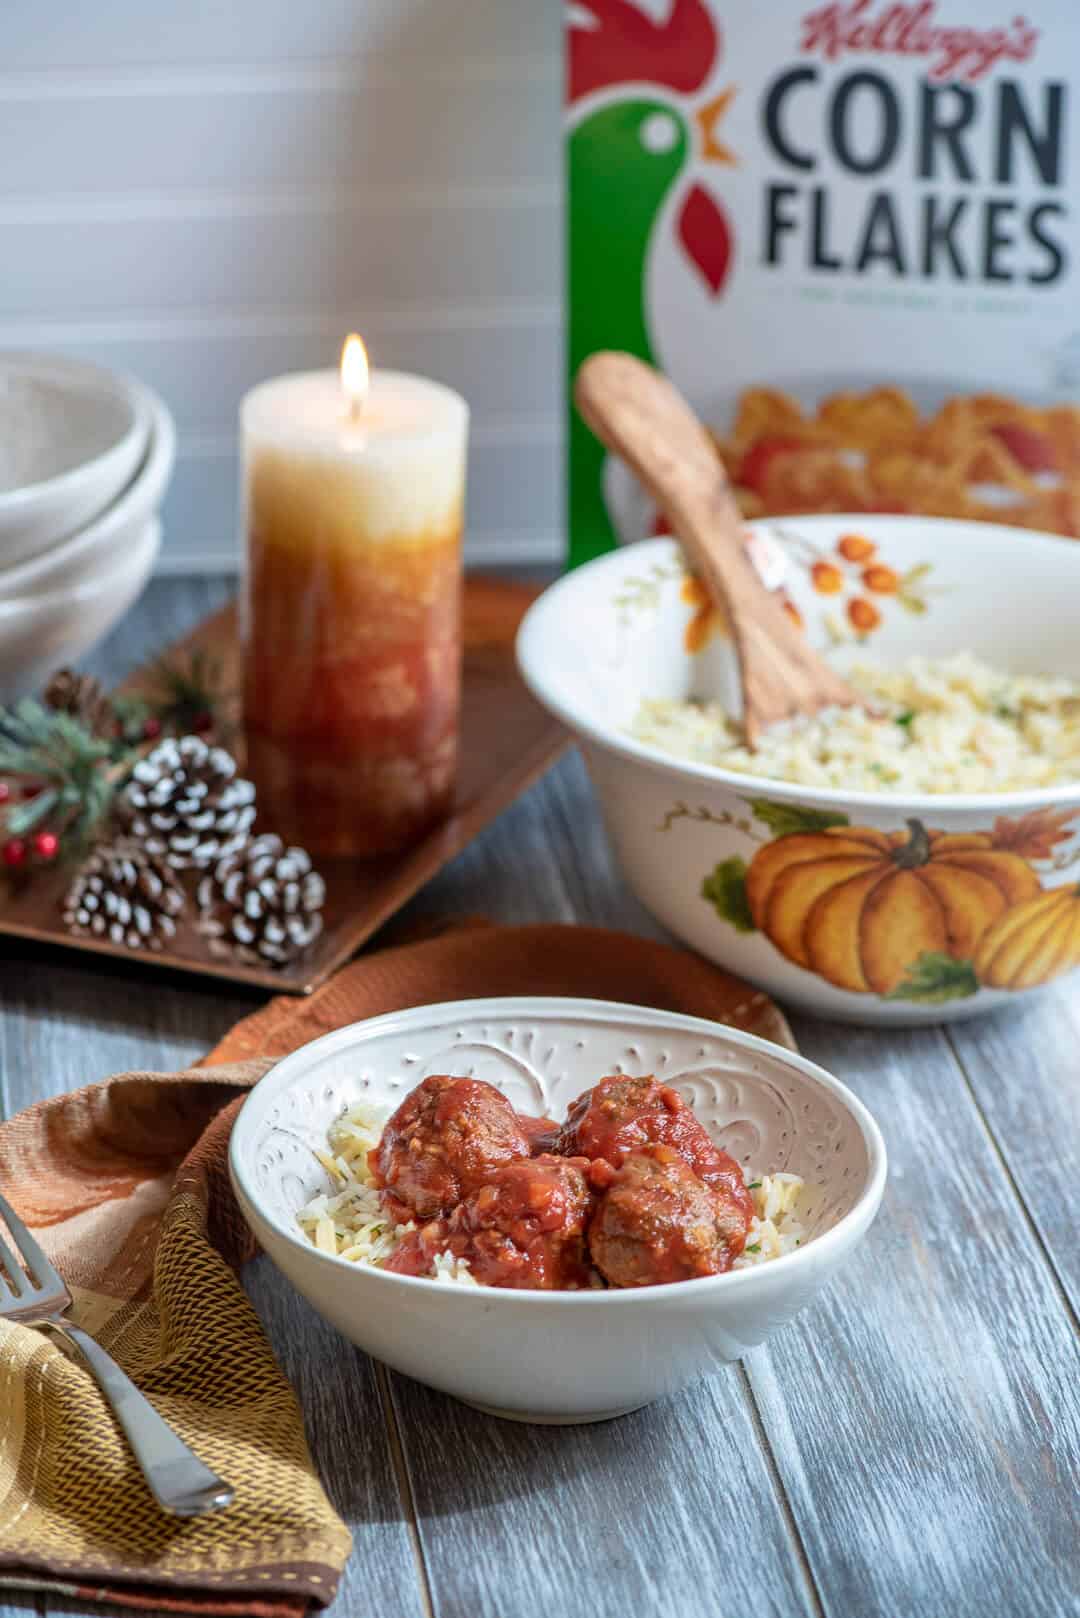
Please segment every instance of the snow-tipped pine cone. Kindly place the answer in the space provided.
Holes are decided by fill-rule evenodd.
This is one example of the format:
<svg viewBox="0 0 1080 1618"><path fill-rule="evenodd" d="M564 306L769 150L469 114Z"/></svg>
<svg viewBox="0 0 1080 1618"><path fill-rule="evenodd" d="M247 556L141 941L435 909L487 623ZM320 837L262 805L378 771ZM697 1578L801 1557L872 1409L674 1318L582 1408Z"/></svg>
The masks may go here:
<svg viewBox="0 0 1080 1618"><path fill-rule="evenodd" d="M232 957L251 965L283 966L297 959L320 935L323 925L321 912L325 897L325 882L312 868L310 856L302 848L286 848L276 835L263 835L249 841L239 852L220 860L198 882L199 926L215 955Z"/></svg>
<svg viewBox="0 0 1080 1618"><path fill-rule="evenodd" d="M160 950L176 936L177 920L185 906L185 896L168 864L131 840L121 839L96 849L78 870L66 895L63 908L65 926L76 936L99 937L132 949Z"/></svg>
<svg viewBox="0 0 1080 1618"><path fill-rule="evenodd" d="M162 857L174 870L208 868L211 864L241 849L248 839L255 816L255 790L252 783L238 776L236 761L222 748L211 746L195 735L167 739L136 764L119 800L119 815L128 835L138 840L152 854Z"/></svg>

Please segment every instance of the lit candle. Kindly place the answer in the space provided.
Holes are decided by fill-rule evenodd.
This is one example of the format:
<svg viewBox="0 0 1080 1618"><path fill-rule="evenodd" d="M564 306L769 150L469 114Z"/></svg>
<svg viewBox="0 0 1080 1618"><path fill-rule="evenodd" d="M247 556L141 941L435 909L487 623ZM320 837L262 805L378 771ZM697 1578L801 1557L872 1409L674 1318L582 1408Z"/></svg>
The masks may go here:
<svg viewBox="0 0 1080 1618"><path fill-rule="evenodd" d="M258 789L261 818L288 839L320 854L374 855L409 845L446 813L452 802L459 702L461 545L468 410L459 394L424 378L369 368L363 343L350 335L338 371L297 374L264 383L245 396L241 411L247 567L243 603L245 729L249 772Z"/></svg>
<svg viewBox="0 0 1080 1618"><path fill-rule="evenodd" d="M351 422L358 423L362 417L364 405L370 391L370 369L366 349L361 338L355 333L348 335L343 348L340 371L342 389L348 404L348 414Z"/></svg>

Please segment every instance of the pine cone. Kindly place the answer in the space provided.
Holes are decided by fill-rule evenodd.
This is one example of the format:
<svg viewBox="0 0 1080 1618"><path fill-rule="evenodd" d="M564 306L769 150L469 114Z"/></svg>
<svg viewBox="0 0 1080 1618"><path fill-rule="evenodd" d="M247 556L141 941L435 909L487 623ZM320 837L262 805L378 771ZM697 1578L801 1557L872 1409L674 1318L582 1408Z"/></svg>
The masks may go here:
<svg viewBox="0 0 1080 1618"><path fill-rule="evenodd" d="M112 736L116 729L116 715L111 701L98 680L94 676L80 674L69 668L62 668L53 674L43 692L43 703L54 711L65 713L80 721L93 736L105 738Z"/></svg>
<svg viewBox="0 0 1080 1618"><path fill-rule="evenodd" d="M214 955L230 955L249 964L285 965L299 957L320 934L323 927L321 912L325 897L325 882L312 868L309 855L300 848L285 848L279 836L265 834L250 841L240 852L219 861L211 872L201 877L197 890L201 929Z"/></svg>
<svg viewBox="0 0 1080 1618"><path fill-rule="evenodd" d="M119 814L128 834L139 841L149 853L162 857L173 869L204 868L241 848L248 839L255 814L255 792L252 783L237 776L235 760L223 749L210 746L197 736L164 741L136 765L120 799Z"/></svg>
<svg viewBox="0 0 1080 1618"><path fill-rule="evenodd" d="M177 934L176 920L185 906L184 894L166 863L136 844L122 839L94 851L78 871L66 896L63 908L65 925L74 935L105 938L133 949L159 950Z"/></svg>

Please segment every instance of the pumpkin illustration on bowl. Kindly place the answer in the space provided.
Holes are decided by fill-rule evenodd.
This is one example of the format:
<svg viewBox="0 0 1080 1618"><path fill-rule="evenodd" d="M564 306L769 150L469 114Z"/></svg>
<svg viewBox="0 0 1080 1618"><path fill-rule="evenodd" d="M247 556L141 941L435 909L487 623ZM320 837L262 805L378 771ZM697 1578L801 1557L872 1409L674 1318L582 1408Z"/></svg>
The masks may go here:
<svg viewBox="0 0 1080 1618"><path fill-rule="evenodd" d="M1038 878L1024 857L995 847L988 833L946 834L911 818L905 831L890 832L845 824L780 836L757 850L745 875L745 893L753 922L785 957L841 989L889 997L902 986L920 962L972 961L980 942L993 926L1041 893Z"/></svg>
<svg viewBox="0 0 1080 1618"><path fill-rule="evenodd" d="M1070 883L1043 891L1003 914L983 935L973 961L977 978L984 987L1016 991L1040 986L1080 965L1080 885Z"/></svg>

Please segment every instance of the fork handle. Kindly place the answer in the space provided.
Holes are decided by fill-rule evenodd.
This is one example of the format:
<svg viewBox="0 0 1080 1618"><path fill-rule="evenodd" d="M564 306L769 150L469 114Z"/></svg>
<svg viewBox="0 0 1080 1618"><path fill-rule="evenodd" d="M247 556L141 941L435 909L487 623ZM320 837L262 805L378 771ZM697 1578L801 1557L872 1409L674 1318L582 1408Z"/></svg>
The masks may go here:
<svg viewBox="0 0 1080 1618"><path fill-rule="evenodd" d="M64 1319L42 1322L60 1333L77 1348L109 1402L151 1490L163 1510L179 1516L193 1516L223 1508L233 1501L234 1490L199 1460L195 1454L165 1422L142 1393L97 1342L81 1329Z"/></svg>

